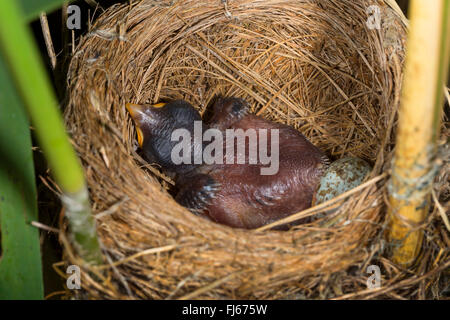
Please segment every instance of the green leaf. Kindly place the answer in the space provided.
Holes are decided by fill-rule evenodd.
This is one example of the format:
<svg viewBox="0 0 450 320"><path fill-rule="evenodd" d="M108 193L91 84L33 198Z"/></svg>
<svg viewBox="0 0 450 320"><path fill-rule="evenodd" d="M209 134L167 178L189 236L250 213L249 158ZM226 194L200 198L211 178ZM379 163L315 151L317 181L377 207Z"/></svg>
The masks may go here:
<svg viewBox="0 0 450 320"><path fill-rule="evenodd" d="M54 178L64 194L62 199L66 209L66 216L69 220L77 252L89 263L102 263L102 257L99 243L96 232L95 220L92 216L83 168L69 140L66 132L56 96L49 78L42 62L42 58L30 30L23 20L19 4L16 0L0 0L0 49L4 57L13 80L33 125L35 136L46 158Z"/></svg>
<svg viewBox="0 0 450 320"><path fill-rule="evenodd" d="M36 191L29 125L24 108L14 87L10 76L7 71L5 63L0 54L0 191L0 224L2 252L0 263L0 299L43 299L43 284L39 237L39 230L31 225L31 221L38 221L36 198Z"/></svg>
<svg viewBox="0 0 450 320"><path fill-rule="evenodd" d="M21 4L22 10L26 21L30 21L34 20L38 18L41 12L46 12L48 13L59 8L64 2L71 2L67 0L18 0Z"/></svg>
<svg viewBox="0 0 450 320"><path fill-rule="evenodd" d="M29 27L22 21L20 9L16 0L0 0L0 49L3 54L9 70L35 130L35 136L47 159L53 174L63 190L69 193L77 193L84 185L84 177L81 165L69 141L62 119L58 101L54 92L50 79L42 61L42 57Z"/></svg>

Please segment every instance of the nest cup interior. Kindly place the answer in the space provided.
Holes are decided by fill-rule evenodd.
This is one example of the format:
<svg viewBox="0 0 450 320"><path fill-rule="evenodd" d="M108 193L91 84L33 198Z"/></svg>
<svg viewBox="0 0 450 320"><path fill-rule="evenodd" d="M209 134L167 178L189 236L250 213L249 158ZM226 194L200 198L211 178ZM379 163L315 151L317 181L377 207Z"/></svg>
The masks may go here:
<svg viewBox="0 0 450 320"><path fill-rule="evenodd" d="M186 99L203 114L207 114L212 101L219 96L238 96L248 101L253 112L268 119L288 124L297 129L332 159L350 155L360 157L375 165L371 177L380 176L393 143L404 50L405 28L400 17L382 1L378 3L383 17L381 29L369 28L367 9L373 1L283 0L254 1L238 0L224 4L220 1L189 0L176 2L137 1L129 5L114 6L103 13L93 26L90 33L82 38L71 63L69 74L70 101L65 112L66 122L86 171L91 198L106 261L120 261L109 271L113 281L102 283L88 277L84 287L92 297L109 298L133 297L138 298L289 298L314 296L314 288L337 272L343 272L353 265L364 264L378 247L385 211L383 201L384 179L372 184L340 203L335 215L344 218L325 225L300 226L288 232L232 229L197 217L176 203L166 189L171 183L154 167L147 164L138 154L136 134L132 121L125 107L125 103L155 103L177 99Z"/></svg>

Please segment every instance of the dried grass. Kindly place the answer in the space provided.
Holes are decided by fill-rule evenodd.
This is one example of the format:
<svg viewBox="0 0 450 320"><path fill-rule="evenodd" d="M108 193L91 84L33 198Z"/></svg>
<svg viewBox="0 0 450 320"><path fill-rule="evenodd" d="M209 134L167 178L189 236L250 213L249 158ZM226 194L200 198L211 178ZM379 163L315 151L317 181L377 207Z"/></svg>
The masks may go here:
<svg viewBox="0 0 450 320"><path fill-rule="evenodd" d="M382 1L377 1L382 10L383 24L380 30L368 30L366 9L374 1L358 0L267 0L263 1L235 0L225 4L219 1L191 0L174 2L145 0L110 8L97 20L89 34L82 38L72 60L69 75L70 100L65 113L66 123L85 168L92 201L107 265L94 275L87 273L82 282L85 297L103 299L149 298L154 299L188 298L289 299L316 298L403 298L440 297L442 270L449 267L449 236L435 209L427 222L425 249L419 264L409 270L402 270L382 256L388 249L382 238L386 223L386 187L393 145L403 63L406 27L401 16ZM239 96L250 102L253 111L269 119L289 124L299 130L333 159L348 155L359 156L375 165L367 184L339 200L308 212L314 214L337 209L331 216L289 231L231 229L197 217L176 203L167 191L171 181L137 155L134 126L124 106L125 102L146 103L181 98L191 102L203 113L208 112L210 103L216 95ZM382 288L368 291L366 269L371 263L380 266L382 273ZM63 227L61 236L69 263L81 263L72 252L66 231ZM441 196L448 183L436 190L437 199Z"/></svg>

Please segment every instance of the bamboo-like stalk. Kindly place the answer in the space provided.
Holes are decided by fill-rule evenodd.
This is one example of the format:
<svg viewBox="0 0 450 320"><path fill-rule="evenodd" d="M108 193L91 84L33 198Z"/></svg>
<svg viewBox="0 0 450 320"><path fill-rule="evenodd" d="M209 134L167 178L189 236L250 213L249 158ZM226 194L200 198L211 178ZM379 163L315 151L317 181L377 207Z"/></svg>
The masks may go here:
<svg viewBox="0 0 450 320"><path fill-rule="evenodd" d="M76 249L80 255L86 262L95 263L102 263L100 248L96 232L95 221L91 213L89 199L82 167L69 141L59 112L57 100L43 65L40 55L29 30L25 24L17 0L1 0L0 5L0 40L1 52L8 63L16 85L24 101L39 143L46 157L55 179L63 191L62 199L70 225Z"/></svg>
<svg viewBox="0 0 450 320"><path fill-rule="evenodd" d="M402 100L400 108L397 141L389 192L390 206L389 210L390 218L389 239L393 249L393 261L404 266L409 266L414 262L420 250L423 236L421 225L424 221L429 209L430 193L435 172L433 161L436 155L436 138L439 132L441 114L443 102L443 89L448 69L448 53L450 34L449 30L450 0L412 0L410 10L410 27L409 31L404 85L402 95Z"/></svg>

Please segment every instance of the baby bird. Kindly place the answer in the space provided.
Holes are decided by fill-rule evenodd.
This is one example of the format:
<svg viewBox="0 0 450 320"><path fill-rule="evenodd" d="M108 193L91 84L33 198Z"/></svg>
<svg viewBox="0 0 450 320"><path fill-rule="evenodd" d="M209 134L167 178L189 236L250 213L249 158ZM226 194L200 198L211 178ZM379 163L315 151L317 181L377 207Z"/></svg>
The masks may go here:
<svg viewBox="0 0 450 320"><path fill-rule="evenodd" d="M177 188L176 201L194 213L231 227L253 229L273 222L310 207L312 198L320 179L329 163L328 157L291 126L273 122L252 114L245 100L231 97L218 99L213 106L213 115L210 121L205 124L193 106L181 99L166 104L148 105L127 104L127 108L135 122L139 144L148 162L158 164L164 172L174 179ZM182 148L184 161L180 163L179 158L175 157ZM176 137L184 137L184 150ZM199 130L204 133L203 138L198 139ZM240 141L235 133L244 134Z"/></svg>

